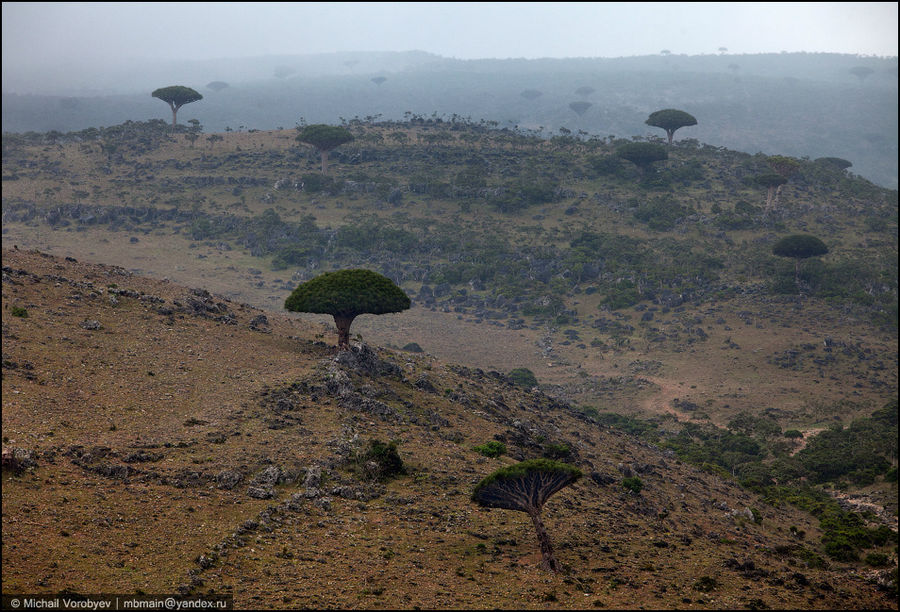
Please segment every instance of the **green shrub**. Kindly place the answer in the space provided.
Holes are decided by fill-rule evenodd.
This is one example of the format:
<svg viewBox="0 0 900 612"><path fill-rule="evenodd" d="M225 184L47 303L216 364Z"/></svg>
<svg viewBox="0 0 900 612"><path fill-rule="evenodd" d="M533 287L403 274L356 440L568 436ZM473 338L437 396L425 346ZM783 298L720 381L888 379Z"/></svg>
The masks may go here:
<svg viewBox="0 0 900 612"><path fill-rule="evenodd" d="M639 494L643 487L643 484L640 478L636 477L627 477L622 480L622 486L627 490L635 494Z"/></svg>
<svg viewBox="0 0 900 612"><path fill-rule="evenodd" d="M13 316L24 318L28 318L28 313L27 309L23 307L13 306L11 310L12 317Z"/></svg>
<svg viewBox="0 0 900 612"><path fill-rule="evenodd" d="M716 579L712 577L708 576L703 576L696 580L693 586L694 590L700 591L701 592L708 593L714 590L718 587L718 583Z"/></svg>
<svg viewBox="0 0 900 612"><path fill-rule="evenodd" d="M647 224L649 228L658 231L667 231L672 229L679 220L688 214L688 209L676 202L658 198L654 199L640 204L633 214L635 218Z"/></svg>
<svg viewBox="0 0 900 612"><path fill-rule="evenodd" d="M410 342L403 346L401 350L409 352L417 353L421 353L424 351L419 344L414 342Z"/></svg>
<svg viewBox="0 0 900 612"><path fill-rule="evenodd" d="M514 385L529 389L538 386L538 380L532 371L527 368L515 368L507 374Z"/></svg>
<svg viewBox="0 0 900 612"><path fill-rule="evenodd" d="M293 266L301 266L306 264L316 253L315 249L305 245L290 245L281 248L275 252L272 262L272 270L283 270Z"/></svg>
<svg viewBox="0 0 900 612"><path fill-rule="evenodd" d="M836 536L826 542L823 536L824 549L826 554L833 559L844 562L853 562L858 561L859 557L855 547L844 536Z"/></svg>
<svg viewBox="0 0 900 612"><path fill-rule="evenodd" d="M803 433L796 429L790 429L783 432L783 436L786 438L793 439L804 438Z"/></svg>
<svg viewBox="0 0 900 612"><path fill-rule="evenodd" d="M874 552L876 553L869 553L865 558L865 563L871 566L876 567L883 567L887 565L889 560L888 555L881 553Z"/></svg>
<svg viewBox="0 0 900 612"><path fill-rule="evenodd" d="M308 193L312 194L319 193L323 191L333 191L335 187L335 182L333 178L319 173L311 173L302 175L303 190Z"/></svg>
<svg viewBox="0 0 900 612"><path fill-rule="evenodd" d="M496 441L489 441L481 445L473 447L473 450L489 458L496 458L506 453L507 449L504 443Z"/></svg>
<svg viewBox="0 0 900 612"><path fill-rule="evenodd" d="M640 293L632 281L624 280L607 289L607 293L599 306L608 308L610 310L616 310L629 307L638 303L641 299Z"/></svg>
<svg viewBox="0 0 900 612"><path fill-rule="evenodd" d="M393 441L386 443L374 439L370 441L368 449L364 452L357 454L355 458L356 470L371 479L383 481L399 475L407 474L407 470L397 450L397 442Z"/></svg>
<svg viewBox="0 0 900 612"><path fill-rule="evenodd" d="M642 436L652 439L656 439L655 435L658 429L658 424L628 416L606 412L604 413L598 413L595 417L599 424L616 428L624 431L634 436Z"/></svg>
<svg viewBox="0 0 900 612"><path fill-rule="evenodd" d="M588 158L587 161L595 177L606 176L616 176L623 177L627 175L623 171L624 168L621 157L614 155L597 155Z"/></svg>
<svg viewBox="0 0 900 612"><path fill-rule="evenodd" d="M552 443L550 444L546 444L543 449L543 456L550 459L562 459L568 457L571 453L571 449L569 445L564 443Z"/></svg>
<svg viewBox="0 0 900 612"><path fill-rule="evenodd" d="M593 418L595 419L599 417L600 413L595 407L591 406L583 406L580 410L583 415L589 418Z"/></svg>

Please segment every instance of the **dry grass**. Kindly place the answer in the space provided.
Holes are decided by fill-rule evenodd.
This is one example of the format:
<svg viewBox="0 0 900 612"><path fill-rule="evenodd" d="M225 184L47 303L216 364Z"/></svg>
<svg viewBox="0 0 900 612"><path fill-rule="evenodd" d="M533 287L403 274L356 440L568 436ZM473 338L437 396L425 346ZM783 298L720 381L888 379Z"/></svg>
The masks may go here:
<svg viewBox="0 0 900 612"><path fill-rule="evenodd" d="M344 407L336 396L323 392L334 349L315 342L321 327L267 311L270 334L248 328L261 311L216 297L236 319L234 325L183 312L160 314L159 303L120 295L118 306L109 303L109 287L157 296L167 308L187 301L189 288L90 263L69 261L21 249L3 252L3 444L35 451L38 466L19 475L3 472L3 592L169 592L192 583L195 592L232 593L239 608L631 608L739 608L763 604L773 608L896 608L896 602L839 563L828 570L805 568L787 531L790 524L807 531L806 548L819 537L811 518L789 508L773 509L734 485L698 471L624 435L587 425L568 409L483 375L449 366L439 358L378 350L378 359L401 368L401 377L352 375L354 388L394 410L386 417ZM480 509L469 501L472 485L511 458L484 459L470 448L501 434L515 453L528 451L514 442L515 420L573 447L580 467L614 478L603 487L588 477L549 500L544 517L567 574L542 573L529 518L514 512ZM364 501L339 497L332 487L367 488L339 460L336 449L354 437L396 441L410 473L386 484L383 494ZM247 480L273 464L292 474L268 501L249 497ZM301 492L304 469L321 464L329 506L312 498L287 507L292 495ZM276 416L266 398L301 380L307 384L294 411ZM638 497L619 487L620 465L639 471L646 487ZM224 469L241 472L246 480L231 491L217 487L213 478ZM761 525L728 513L755 506L764 515ZM127 463L124 459L138 452L160 455L156 460ZM708 577L716 580L712 592L697 591L694 586ZM413 383L425 375L436 392L420 391ZM216 551L219 557L206 568L197 559ZM28 309L28 318L10 316L13 306ZM102 329L83 329L84 320L100 321ZM274 417L287 419L287 426L271 429ZM129 465L130 473L109 471Z"/></svg>

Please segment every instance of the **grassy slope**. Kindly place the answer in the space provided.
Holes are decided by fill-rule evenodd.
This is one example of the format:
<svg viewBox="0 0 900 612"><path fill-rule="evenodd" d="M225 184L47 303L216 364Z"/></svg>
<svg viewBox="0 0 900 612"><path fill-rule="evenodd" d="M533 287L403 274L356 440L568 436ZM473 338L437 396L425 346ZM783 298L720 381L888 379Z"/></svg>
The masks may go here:
<svg viewBox="0 0 900 612"><path fill-rule="evenodd" d="M651 607L896 608L890 600L848 566L833 563L829 570L804 567L801 549L814 550L819 532L810 517L791 508L771 508L731 483L699 471L615 431L589 426L569 408L540 394L521 391L491 375L450 365L433 357L378 350L375 363L399 368L397 375L368 374L334 361L333 349L316 342L318 328L268 311L264 332L249 328L259 310L171 283L133 275L120 268L69 261L35 252L3 250L3 444L35 451L38 467L19 476L3 473L3 592L169 592L192 583L196 592L234 593L238 607L490 608L618 608ZM611 478L605 486L589 477L551 498L545 509L545 521L569 575L555 576L538 571L539 556L528 517L511 512L479 509L468 500L473 484L512 458L485 459L470 449L496 435L504 436L513 456L533 456L537 439L571 444L579 467ZM396 439L410 474L383 485L362 482L342 464L341 451L372 438ZM274 464L288 474L271 500L247 497L248 480ZM312 465L323 467L322 495L289 504ZM640 497L628 494L617 483L628 469L640 475L645 485ZM241 473L245 480L231 491L216 486L215 476L224 469ZM729 514L748 506L762 512L761 524ZM808 533L805 543L789 537L792 524ZM347 405L339 395L348 391L363 401ZM10 316L13 305L28 309L28 318ZM367 411L365 398L389 408ZM215 554L215 562L204 568L197 559ZM85 320L100 322L101 329L85 329ZM343 497L333 490L340 485L352 492ZM113 305L110 288L120 292Z"/></svg>
<svg viewBox="0 0 900 612"><path fill-rule="evenodd" d="M525 366L574 402L626 413L678 413L671 401L679 398L702 406L705 417L722 426L739 410L782 409L781 427L817 428L838 416L845 418L865 414L896 394L896 332L871 325L865 310L811 298L777 297L759 291L765 285L769 243L782 234L801 231L821 235L832 248L831 260L849 257L883 266L896 252L895 217L873 234L865 219L890 205L891 192L866 187L855 195L843 183L831 188L804 183L786 186L779 200L787 215L770 224L725 232L704 221L715 204L729 211L739 199L761 205L764 194L739 182L761 160L723 150L674 149L669 169L699 157L706 179L659 192L637 188L634 180L586 177L584 163L590 152L576 143L558 141L538 147L509 144L499 136L483 139L478 151L499 165L515 159L573 160L563 184L574 196L505 216L477 204L464 211L459 202L410 193L397 205L388 205L375 194L305 194L263 186L245 188L238 198L228 185L167 190L163 181L195 176L250 176L274 181L316 171L316 156L296 155L292 131L223 134L224 140L207 146L202 140L193 149L180 140L144 154L124 153L119 163L109 163L96 145L32 147L4 157L5 173L20 159L44 160L36 167L55 165L55 171L19 170L22 179L4 182L4 201L71 202L76 189L92 192L86 204L166 207L174 198L208 213L252 217L271 207L290 222L312 213L318 226L335 228L373 218L393 227L439 231L443 226L490 243L493 235L513 248L540 245L563 250L584 230L684 245L702 257L718 257L724 264L719 283L732 289L718 298L705 297L668 312L657 310L653 321L641 321L644 312L627 308L612 314L597 309L609 282L592 296L583 291L590 283L552 285L577 318L569 323L535 322L513 331L471 314L417 306L400 317L360 317L352 331L377 344L399 346L415 340L428 352L458 362L504 371ZM45 224L4 223L4 242L118 265L193 286L207 287L242 302L279 311L292 286L292 269L275 271L240 247L223 252L215 240L191 241L186 223L138 225L130 231L107 231L106 226L70 226L49 231ZM361 175L404 185L410 174L429 167L429 155L452 154L462 161L471 149L457 133L444 145L428 144L428 137L440 128L407 125L404 129L357 126L358 144L349 149L347 160L360 151L386 152L387 161L331 164L333 177ZM679 224L671 231L655 232L635 220L624 202L662 197L690 208L700 221ZM852 348L821 366L826 336ZM635 327L619 335L597 331L595 323L604 318ZM802 352L797 367L784 368L774 362L792 349ZM374 253L353 265L381 265L394 254ZM438 169L448 181L461 165ZM413 296L421 283L410 280L403 287ZM397 144L394 133L407 131L406 144ZM330 318L309 316L318 325L329 326ZM616 205L597 205L591 194ZM418 265L417 255L404 262L400 265ZM707 338L697 342L698 328Z"/></svg>

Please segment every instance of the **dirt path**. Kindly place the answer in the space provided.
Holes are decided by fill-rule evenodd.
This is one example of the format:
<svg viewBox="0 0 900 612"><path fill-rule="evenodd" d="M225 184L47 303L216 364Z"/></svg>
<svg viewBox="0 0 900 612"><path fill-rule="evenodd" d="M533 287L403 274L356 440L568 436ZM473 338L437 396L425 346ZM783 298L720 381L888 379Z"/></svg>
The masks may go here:
<svg viewBox="0 0 900 612"><path fill-rule="evenodd" d="M683 390L679 384L668 379L650 376L643 376L641 377L658 387L659 391L641 401L641 410L647 414L668 414L673 415L680 421L688 421L692 419L691 415L685 412L675 409L672 405L673 401L683 394Z"/></svg>
<svg viewBox="0 0 900 612"><path fill-rule="evenodd" d="M797 447L790 453L791 456L795 455L805 448L811 438L817 435L821 432L825 430L825 428L814 428L810 429L802 430L803 437L799 439L797 443Z"/></svg>

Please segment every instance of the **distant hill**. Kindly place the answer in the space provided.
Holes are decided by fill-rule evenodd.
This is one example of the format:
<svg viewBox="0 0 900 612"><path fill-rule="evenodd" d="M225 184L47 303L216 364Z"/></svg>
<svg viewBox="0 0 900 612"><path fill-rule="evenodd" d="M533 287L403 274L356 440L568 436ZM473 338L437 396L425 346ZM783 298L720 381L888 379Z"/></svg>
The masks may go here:
<svg viewBox="0 0 900 612"><path fill-rule="evenodd" d="M205 96L204 100L184 108L183 117L199 119L208 131L291 128L299 121L337 123L342 119L372 117L400 121L407 113L448 118L455 116L496 122L500 126L539 130L548 138L562 128L602 136L630 137L657 133L643 123L651 111L673 107L685 110L698 118L698 125L683 132L703 142L749 153L784 154L800 157L839 157L853 162L855 172L883 186L897 188L897 59L828 54L773 54L519 60L454 60L419 52L252 58L133 66L119 73L102 75L102 93L66 88L64 73L43 79L29 74L31 86L23 78L3 81L3 131L70 131L166 116L165 106L148 95L154 88L175 82L192 86ZM587 110L577 115L569 106L576 101L591 103ZM863 78L850 71L861 66L873 71ZM208 89L212 82L226 82L228 88ZM55 83L55 95L42 83ZM541 95L522 97L522 92L537 92Z"/></svg>

